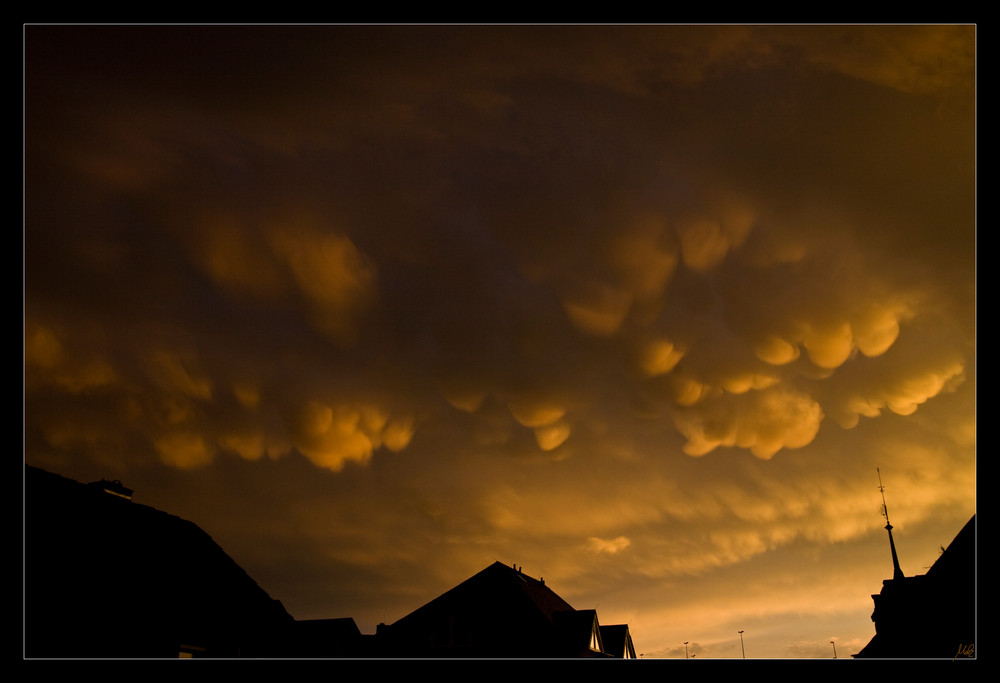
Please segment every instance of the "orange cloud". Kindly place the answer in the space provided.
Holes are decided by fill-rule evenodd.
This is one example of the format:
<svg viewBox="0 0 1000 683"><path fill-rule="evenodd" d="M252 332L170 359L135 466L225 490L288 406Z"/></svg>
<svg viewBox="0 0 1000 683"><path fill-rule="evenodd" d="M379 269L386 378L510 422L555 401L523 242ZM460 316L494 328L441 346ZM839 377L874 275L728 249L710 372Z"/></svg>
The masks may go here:
<svg viewBox="0 0 1000 683"><path fill-rule="evenodd" d="M541 427L550 425L559 420L565 415L566 411L564 407L550 402L546 400L533 397L523 397L510 401L508 405L511 413L518 422L526 427Z"/></svg>
<svg viewBox="0 0 1000 683"><path fill-rule="evenodd" d="M202 216L200 229L194 237L199 240L197 258L210 277L221 286L237 293L244 293L263 298L276 298L286 290L286 286L271 255L264 244L259 242L254 226L235 212L211 211Z"/></svg>
<svg viewBox="0 0 1000 683"><path fill-rule="evenodd" d="M680 243L682 256L686 266L697 271L708 271L719 265L729 252L741 246L747 237L755 219L753 212L746 207L735 205L730 205L716 215L701 215L687 219L678 224L676 228Z"/></svg>
<svg viewBox="0 0 1000 683"><path fill-rule="evenodd" d="M358 320L361 313L369 307L375 294L377 271L373 263L345 235L301 224L276 226L270 230L270 241L277 256L287 265L300 291L305 297L311 318L318 329L337 343L350 345L356 341Z"/></svg>
<svg viewBox="0 0 1000 683"><path fill-rule="evenodd" d="M148 354L148 365L151 377L164 391L175 392L194 398L205 400L211 399L213 392L213 384L210 378L200 373L196 368L198 363L191 353L165 349L161 349Z"/></svg>
<svg viewBox="0 0 1000 683"><path fill-rule="evenodd" d="M636 299L643 302L657 299L665 292L680 259L672 236L667 231L664 218L648 217L637 222L616 238L611 251L611 262L618 276L627 288L634 293Z"/></svg>
<svg viewBox="0 0 1000 683"><path fill-rule="evenodd" d="M846 362L854 348L852 331L848 322L844 321L825 325L814 324L810 327L803 341L803 345L806 349L810 360L821 368L830 369L836 368Z"/></svg>
<svg viewBox="0 0 1000 683"><path fill-rule="evenodd" d="M640 366L646 375L652 377L670 372L684 356L684 352L667 339L653 339L643 345L640 351Z"/></svg>
<svg viewBox="0 0 1000 683"><path fill-rule="evenodd" d="M182 469L195 469L204 467L211 463L214 455L213 451L202 436L188 432L174 432L154 439L154 446L160 458L165 464Z"/></svg>
<svg viewBox="0 0 1000 683"><path fill-rule="evenodd" d="M620 536L613 539L604 539L597 537L591 537L587 539L587 546L593 553L614 555L629 547L631 543L630 539L624 536Z"/></svg>
<svg viewBox="0 0 1000 683"><path fill-rule="evenodd" d="M756 356L762 360L772 365L785 365L797 359L800 355L800 351L797 345L777 336L769 336L760 340L754 345L753 350Z"/></svg>
<svg viewBox="0 0 1000 683"><path fill-rule="evenodd" d="M414 433L414 424L412 418L405 416L392 417L386 412L372 405L365 404L353 405L345 403L326 404L315 400L303 403L290 423L292 444L315 465L339 472L349 463L365 464L377 449L384 445L389 449L398 452L407 447Z"/></svg>
<svg viewBox="0 0 1000 683"><path fill-rule="evenodd" d="M693 408L675 411L675 425L687 439L683 450L690 455L702 456L721 446L748 448L757 458L768 459L783 448L800 448L810 443L818 432L823 415L820 405L807 395L788 388L776 387L739 396L719 397Z"/></svg>
<svg viewBox="0 0 1000 683"><path fill-rule="evenodd" d="M619 330L632 307L633 297L628 291L620 287L599 283L590 283L585 288L581 287L564 298L563 306L569 319L580 331L597 336L612 336Z"/></svg>
<svg viewBox="0 0 1000 683"><path fill-rule="evenodd" d="M559 421L554 423L535 427L534 431L537 443L542 450L549 451L553 450L565 442L569 437L571 433L571 428L565 421Z"/></svg>
<svg viewBox="0 0 1000 683"><path fill-rule="evenodd" d="M26 324L25 343L25 360L26 364L37 366L44 369L52 369L63 361L63 348L55 332L47 327L40 325Z"/></svg>

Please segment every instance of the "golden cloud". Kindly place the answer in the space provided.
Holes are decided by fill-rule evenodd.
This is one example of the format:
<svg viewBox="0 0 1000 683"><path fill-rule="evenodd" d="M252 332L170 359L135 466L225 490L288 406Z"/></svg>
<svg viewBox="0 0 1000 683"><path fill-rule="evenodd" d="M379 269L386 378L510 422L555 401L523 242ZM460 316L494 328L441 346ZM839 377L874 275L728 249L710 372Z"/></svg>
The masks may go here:
<svg viewBox="0 0 1000 683"><path fill-rule="evenodd" d="M587 545L588 549L595 553L602 554L616 554L629 547L631 543L630 538L623 536L612 539L604 539L597 537L591 537L587 539Z"/></svg>
<svg viewBox="0 0 1000 683"><path fill-rule="evenodd" d="M844 321L823 325L815 324L810 327L803 340L803 344L811 361L822 369L833 369L842 365L849 357L854 348L852 331L849 322Z"/></svg>
<svg viewBox="0 0 1000 683"><path fill-rule="evenodd" d="M259 389L253 384L249 382L235 382L232 388L233 393L240 405L249 410L253 410L259 406L261 401L261 397Z"/></svg>
<svg viewBox="0 0 1000 683"><path fill-rule="evenodd" d="M549 451L554 450L568 439L571 433L571 427L564 421L558 421L551 424L535 427L534 431L537 443L542 450Z"/></svg>
<svg viewBox="0 0 1000 683"><path fill-rule="evenodd" d="M800 448L810 443L818 432L824 414L819 404L807 395L786 387L774 387L738 396L731 395L716 396L696 407L674 411L675 425L687 439L683 449L687 454L697 456L704 455L721 446L748 448L757 458L768 459L783 448Z"/></svg>
<svg viewBox="0 0 1000 683"><path fill-rule="evenodd" d="M160 388L169 392L176 392L197 399L207 400L212 397L213 387L211 380L197 372L193 367L198 364L192 354L173 350L161 349L149 353L147 360L152 379L158 384Z"/></svg>
<svg viewBox="0 0 1000 683"><path fill-rule="evenodd" d="M597 336L611 336L618 332L630 310L633 302L633 295L623 288L603 283L590 283L585 287L581 287L564 298L563 306L569 319L580 331Z"/></svg>
<svg viewBox="0 0 1000 683"><path fill-rule="evenodd" d="M80 394L96 389L106 388L119 381L120 376L110 362L92 353L90 358L79 359L70 357L55 331L48 327L37 324L26 324L24 349L25 373L26 383L40 382L54 385L71 394Z"/></svg>
<svg viewBox="0 0 1000 683"><path fill-rule="evenodd" d="M464 412L470 413L474 413L479 410L486 398L487 394L486 390L474 388L465 384L460 385L459 383L453 382L441 388L447 402L455 408Z"/></svg>
<svg viewBox="0 0 1000 683"><path fill-rule="evenodd" d="M63 348L55 332L45 326L34 324L26 324L25 343L25 363L45 369L52 369L63 361Z"/></svg>
<svg viewBox="0 0 1000 683"><path fill-rule="evenodd" d="M397 452L406 448L412 438L415 428L413 419L408 416L391 417L389 413L369 404L357 404L337 403L329 405L313 400L303 403L290 423L292 444L315 465L335 471L339 471L350 462L362 464L368 461L376 449L384 445L390 450Z"/></svg>
<svg viewBox="0 0 1000 683"><path fill-rule="evenodd" d="M358 318L372 303L377 280L376 268L369 258L358 249L348 237L339 233L321 230L306 224L294 224L290 226L276 226L270 232L270 241L275 253L289 269L300 291L305 297L313 322L319 330L338 343L350 345L356 341Z"/></svg>
<svg viewBox="0 0 1000 683"><path fill-rule="evenodd" d="M727 203L722 210L713 215L701 215L686 219L679 223L676 228L684 262L687 267L700 272L708 271L719 265L731 251L741 246L746 239L755 219L754 213L748 207L734 203Z"/></svg>
<svg viewBox="0 0 1000 683"><path fill-rule="evenodd" d="M856 377L853 382L830 405L831 414L844 428L851 428L857 425L860 417L877 417L887 409L899 415L911 415L924 403L943 392L953 390L965 381L965 362L960 358L947 356L940 359L922 358L908 358L901 356L888 358L886 362L892 364L879 369L879 373Z"/></svg>
<svg viewBox="0 0 1000 683"><path fill-rule="evenodd" d="M508 403L509 410L515 419L524 426L532 428L548 426L561 419L566 414L566 409L562 406L541 398L528 396L515 399Z"/></svg>
<svg viewBox="0 0 1000 683"><path fill-rule="evenodd" d="M639 221L616 239L611 252L611 261L618 275L628 289L634 293L637 299L643 301L659 297L664 291L673 275L679 260L677 248L667 233L664 219L648 217Z"/></svg>
<svg viewBox="0 0 1000 683"><path fill-rule="evenodd" d="M900 304L885 304L873 303L857 314L851 321L855 345L865 355L871 357L882 355L893 345L899 336L901 319L911 316L909 310Z"/></svg>
<svg viewBox="0 0 1000 683"><path fill-rule="evenodd" d="M177 432L164 435L154 440L154 446L160 458L165 464L182 469L195 469L204 467L211 463L214 453L201 435L188 432Z"/></svg>
<svg viewBox="0 0 1000 683"><path fill-rule="evenodd" d="M250 433L244 434L233 434L220 438L220 446L225 449L234 452L244 459L251 461L259 460L266 453L265 439L262 434Z"/></svg>
<svg viewBox="0 0 1000 683"><path fill-rule="evenodd" d="M668 339L661 338L648 341L641 347L639 364L644 373L651 377L671 372L684 355L684 352Z"/></svg>
<svg viewBox="0 0 1000 683"><path fill-rule="evenodd" d="M200 227L195 236L199 241L197 259L208 274L216 283L227 289L264 298L276 298L287 289L271 255L264 244L260 243L252 226L242 217L231 211L216 211L208 211L201 219Z"/></svg>
<svg viewBox="0 0 1000 683"><path fill-rule="evenodd" d="M97 388L110 386L120 380L117 372L108 362L101 360L94 360L74 369L58 374L56 380L59 385L71 393L79 393Z"/></svg>
<svg viewBox="0 0 1000 683"><path fill-rule="evenodd" d="M754 353L759 359L772 365L785 365L797 359L800 355L800 351L798 345L790 342L778 336L769 336L758 341L753 348Z"/></svg>
<svg viewBox="0 0 1000 683"><path fill-rule="evenodd" d="M388 422L382 432L382 442L385 447L391 451L395 452L399 452L407 448L414 435L416 428L416 421L410 416L403 416L399 417L392 417Z"/></svg>

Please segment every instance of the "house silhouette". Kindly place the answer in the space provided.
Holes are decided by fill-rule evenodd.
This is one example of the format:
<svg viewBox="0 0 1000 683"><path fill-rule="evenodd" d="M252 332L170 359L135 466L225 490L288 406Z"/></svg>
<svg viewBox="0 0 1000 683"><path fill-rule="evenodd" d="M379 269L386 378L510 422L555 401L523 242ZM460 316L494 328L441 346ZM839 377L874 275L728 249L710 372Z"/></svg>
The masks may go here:
<svg viewBox="0 0 1000 683"><path fill-rule="evenodd" d="M520 567L508 566L498 561L391 625L380 624L375 635L380 656L407 657L557 658L597 657L636 657L627 624L601 628L595 610L577 610L548 587L542 579L536 579L523 573ZM607 632L613 648L603 642Z"/></svg>
<svg viewBox="0 0 1000 683"><path fill-rule="evenodd" d="M600 627L595 610L575 610L540 580L498 562L389 626L381 623L375 634L362 634L352 618L295 620L195 523L132 501L131 491L115 480L84 484L26 465L24 480L24 654L26 658L171 658L184 657L249 658L600 657L635 657L628 625Z"/></svg>
<svg viewBox="0 0 1000 683"><path fill-rule="evenodd" d="M179 656L250 657L269 654L293 620L278 600L274 600L201 529L189 521L131 501L131 492L116 481L84 484L26 465L24 520L24 655L29 658L175 658Z"/></svg>

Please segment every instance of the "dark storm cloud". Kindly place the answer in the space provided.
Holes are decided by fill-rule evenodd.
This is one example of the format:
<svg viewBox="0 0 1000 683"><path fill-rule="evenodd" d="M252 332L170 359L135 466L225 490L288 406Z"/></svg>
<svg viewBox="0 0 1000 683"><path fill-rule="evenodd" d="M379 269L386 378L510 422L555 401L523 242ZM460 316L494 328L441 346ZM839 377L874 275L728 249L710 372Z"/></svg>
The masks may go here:
<svg viewBox="0 0 1000 683"><path fill-rule="evenodd" d="M531 559L581 597L601 592L595 576L622 576L614 592L660 634L685 606L649 608L626 587L712 576L722 610L726 571L768 562L774 552L810 553L878 531L869 489L843 476L887 457L915 503L900 510L900 521L965 515L975 484L973 27L26 27L25 424L28 460L64 471L133 473L164 497L157 471L198 482L247 516L218 516L219 528L295 609L325 615L240 525L280 518L266 537L316 582L328 571L358 595L393 595L415 608L424 592L384 577L421 565L420 589L442 588L501 553ZM247 509L247 483L265 476L282 486L259 510ZM373 623L384 618L324 586L316 592ZM185 504L198 522L216 515L192 497ZM733 618L760 608L762 597L741 602ZM824 610L803 591L795 608Z"/></svg>

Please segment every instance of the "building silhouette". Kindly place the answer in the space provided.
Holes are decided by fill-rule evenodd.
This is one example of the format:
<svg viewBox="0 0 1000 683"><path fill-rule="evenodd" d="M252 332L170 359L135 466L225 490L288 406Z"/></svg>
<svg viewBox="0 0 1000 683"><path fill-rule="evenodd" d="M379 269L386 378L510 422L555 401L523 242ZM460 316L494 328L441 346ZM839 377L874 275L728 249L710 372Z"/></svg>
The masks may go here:
<svg viewBox="0 0 1000 683"><path fill-rule="evenodd" d="M612 657L635 658L635 652L627 625L601 627L595 610L576 610L547 586L544 581L524 574L519 567L495 562L480 572L391 625L379 625L375 638L381 656L404 657L563 658L592 657Z"/></svg>
<svg viewBox="0 0 1000 683"><path fill-rule="evenodd" d="M600 626L595 610L575 610L540 580L497 562L391 625L380 624L375 634L362 634L352 618L295 620L199 527L181 518L132 501L132 492L116 480L84 484L26 465L24 481L24 657L31 659L219 657L223 658L364 658L485 657L489 658L636 657L627 625Z"/></svg>
<svg viewBox="0 0 1000 683"><path fill-rule="evenodd" d="M618 624L620 625L600 626L601 639L605 653L615 658L635 659L636 656L630 632L627 624Z"/></svg>
<svg viewBox="0 0 1000 683"><path fill-rule="evenodd" d="M877 633L862 650L853 656L857 658L949 658L975 656L976 622L976 518L974 514L925 574L907 577L900 571L894 543L891 547L894 569L893 578L884 580L880 593L872 595L874 610L871 617ZM887 524L891 542L891 526Z"/></svg>
<svg viewBox="0 0 1000 683"><path fill-rule="evenodd" d="M24 546L24 653L27 658L172 658L188 656L240 657L268 655L293 620L278 600L274 600L199 527L183 519L131 501L131 492L118 482L81 483L32 467L25 467Z"/></svg>

